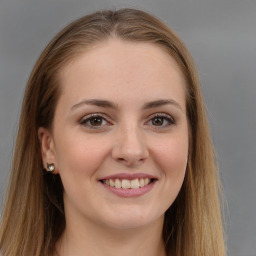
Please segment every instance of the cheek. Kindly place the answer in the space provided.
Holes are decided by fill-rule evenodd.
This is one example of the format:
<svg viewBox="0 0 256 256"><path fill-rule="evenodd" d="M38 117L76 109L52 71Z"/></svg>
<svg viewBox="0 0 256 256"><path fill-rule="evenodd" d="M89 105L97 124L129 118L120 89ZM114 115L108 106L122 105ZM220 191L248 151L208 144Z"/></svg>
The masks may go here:
<svg viewBox="0 0 256 256"><path fill-rule="evenodd" d="M160 176L160 187L161 185L160 193L157 198L158 201L161 206L161 212L163 213L172 205L180 191L184 180L187 164L188 145L188 141L186 138L186 133L182 136L170 136L169 138L165 138L165 141L157 141L159 142L157 147L152 148L152 152L155 165L158 169Z"/></svg>
<svg viewBox="0 0 256 256"><path fill-rule="evenodd" d="M80 181L82 176L89 176L93 178L94 173L95 173L107 154L108 148L107 143L102 143L98 144L97 141L81 136L75 135L77 136L63 137L66 139L59 138L55 145L59 145L56 149L56 158L59 171L63 179L71 179L73 178Z"/></svg>
<svg viewBox="0 0 256 256"><path fill-rule="evenodd" d="M163 143L160 144L157 151L155 151L157 161L162 171L162 175L164 175L166 179L170 179L171 183L173 184L177 183L177 185L181 184L183 181L186 169L187 164L188 152L188 140L184 138L186 138L186 135L182 138L184 139L175 138L167 140Z"/></svg>

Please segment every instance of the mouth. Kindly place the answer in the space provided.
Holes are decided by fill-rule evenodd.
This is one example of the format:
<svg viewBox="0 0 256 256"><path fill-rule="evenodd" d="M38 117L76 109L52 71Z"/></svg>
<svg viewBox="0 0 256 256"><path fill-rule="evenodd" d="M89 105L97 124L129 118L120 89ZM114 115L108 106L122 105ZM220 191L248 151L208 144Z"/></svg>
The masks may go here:
<svg viewBox="0 0 256 256"><path fill-rule="evenodd" d="M99 180L101 183L105 185L113 188L124 189L137 189L142 188L156 182L158 180L155 178L150 178L146 177L148 178L139 178L131 179L119 178L115 178L103 179Z"/></svg>
<svg viewBox="0 0 256 256"><path fill-rule="evenodd" d="M157 181L158 181L157 177L144 173L120 173L112 175L103 177L98 180L106 190L120 197L127 198L139 197L145 194L146 194L154 188Z"/></svg>

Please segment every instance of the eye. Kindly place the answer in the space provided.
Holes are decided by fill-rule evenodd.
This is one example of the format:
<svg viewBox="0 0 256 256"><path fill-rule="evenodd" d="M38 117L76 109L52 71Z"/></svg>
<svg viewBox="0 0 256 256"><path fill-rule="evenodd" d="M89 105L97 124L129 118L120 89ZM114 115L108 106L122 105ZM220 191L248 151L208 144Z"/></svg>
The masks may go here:
<svg viewBox="0 0 256 256"><path fill-rule="evenodd" d="M169 126L175 124L175 122L173 118L169 115L163 113L160 113L153 115L147 123L156 127L157 128L164 128Z"/></svg>
<svg viewBox="0 0 256 256"><path fill-rule="evenodd" d="M110 124L102 115L98 114L92 114L87 116L86 116L81 119L79 123L85 127L87 127L93 129L101 128L103 126L110 125Z"/></svg>

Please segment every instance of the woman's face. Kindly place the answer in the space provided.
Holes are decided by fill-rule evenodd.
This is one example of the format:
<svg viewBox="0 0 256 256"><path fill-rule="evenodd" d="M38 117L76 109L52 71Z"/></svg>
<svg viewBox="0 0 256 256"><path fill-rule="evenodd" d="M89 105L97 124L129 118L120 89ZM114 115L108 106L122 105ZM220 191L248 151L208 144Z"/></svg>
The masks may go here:
<svg viewBox="0 0 256 256"><path fill-rule="evenodd" d="M53 125L52 133L41 131L41 138L48 146L42 149L44 162L53 162L61 178L64 188L64 203L67 222L72 221L79 223L86 221L101 225L101 227L130 228L153 224L157 221L163 221L165 211L172 205L183 183L187 163L188 145L188 122L186 117L185 96L185 81L174 59L159 47L151 44L126 42L116 39L110 39L76 58L65 66L60 72L60 83L62 92L57 105Z"/></svg>

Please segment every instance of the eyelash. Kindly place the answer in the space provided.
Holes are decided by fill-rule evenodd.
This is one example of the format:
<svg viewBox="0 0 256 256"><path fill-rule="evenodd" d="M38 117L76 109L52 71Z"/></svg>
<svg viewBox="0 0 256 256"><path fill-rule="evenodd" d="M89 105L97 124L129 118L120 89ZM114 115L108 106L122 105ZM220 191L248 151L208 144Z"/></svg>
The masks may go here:
<svg viewBox="0 0 256 256"><path fill-rule="evenodd" d="M90 129L99 129L106 125L108 126L112 125L111 122L107 121L107 119L103 114L97 113L93 113L95 114L91 114L84 117L79 121L80 125ZM167 124L158 126L157 125L153 125L155 129L163 129L176 124L175 120L171 116L164 113L158 113L150 116L149 120L146 123L152 122L154 118L161 118L163 122L165 121L169 122ZM92 119L98 119L96 118L100 118L101 122L106 122L106 124L100 124L99 126L90 124L87 124L92 121L94 120Z"/></svg>
<svg viewBox="0 0 256 256"><path fill-rule="evenodd" d="M103 115L99 113L94 113L96 114L91 114L86 116L81 119L79 123L84 126L90 129L98 129L103 125L98 126L94 126L91 124L86 124L89 122L93 120L94 119L100 118L100 119L105 121L108 124L106 125L111 125L111 123L107 121L106 117Z"/></svg>
<svg viewBox="0 0 256 256"><path fill-rule="evenodd" d="M166 128L172 125L175 125L176 123L173 117L167 114L163 113L156 113L158 114L151 115L151 116L148 122L152 121L150 122L152 122L154 118L160 118L164 121L162 122L166 121L169 123L164 125L159 126L155 125L157 126L154 125L155 129L161 129Z"/></svg>

